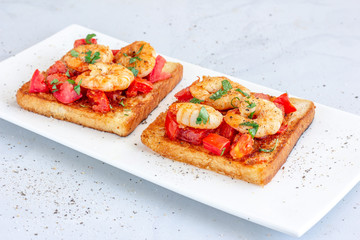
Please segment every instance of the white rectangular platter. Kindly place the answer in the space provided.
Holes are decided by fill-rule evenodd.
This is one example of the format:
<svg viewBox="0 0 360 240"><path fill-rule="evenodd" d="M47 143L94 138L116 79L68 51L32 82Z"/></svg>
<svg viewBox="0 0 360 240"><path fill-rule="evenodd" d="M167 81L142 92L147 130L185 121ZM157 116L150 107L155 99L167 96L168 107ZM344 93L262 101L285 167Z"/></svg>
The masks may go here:
<svg viewBox="0 0 360 240"><path fill-rule="evenodd" d="M168 57L166 60L180 62L184 65L184 78L179 84L132 134L125 138L87 128L74 124L42 116L23 110L17 105L15 95L17 90L22 84L30 79L35 69L45 70L72 48L75 39L82 38L89 33L96 33L99 44L109 45L113 49L119 49L127 43L92 30L76 25L72 25L22 52L0 63L0 117L6 120L85 154L173 191L233 215L294 236L300 236L306 232L337 204L360 180L360 117L358 116L317 104L315 119L310 127L302 136L283 167L268 185L261 187L161 157L153 152L141 143L140 136L143 130L162 112L175 100L174 94L194 81L198 75L226 76L244 85L253 91L279 95L280 92L220 73Z"/></svg>

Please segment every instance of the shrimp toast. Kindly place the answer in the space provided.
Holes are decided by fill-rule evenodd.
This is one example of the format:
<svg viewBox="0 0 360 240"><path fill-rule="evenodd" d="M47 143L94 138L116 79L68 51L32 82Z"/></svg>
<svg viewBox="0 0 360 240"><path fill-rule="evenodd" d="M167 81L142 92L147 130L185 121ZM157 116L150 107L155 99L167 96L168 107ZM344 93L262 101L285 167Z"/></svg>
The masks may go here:
<svg viewBox="0 0 360 240"><path fill-rule="evenodd" d="M145 69L151 74L156 70L159 77L151 82L149 78L139 78L136 74L138 70L134 67L128 68L121 65L114 60L114 55L122 50L110 50L101 45L97 45L97 41L92 39L91 43L86 44L85 39L75 41L74 48L61 59L44 72L36 70L31 80L27 82L17 91L16 98L19 105L23 108L32 112L103 131L114 133L120 136L127 136L155 109L160 102L178 83L182 79L183 67L180 63L168 62L160 56L153 56L153 62L161 61L160 67L152 66ZM131 61L137 61L137 67L141 66L141 57L142 46ZM106 55L106 61L102 59L102 55ZM81 45L77 46L78 41Z"/></svg>
<svg viewBox="0 0 360 240"><path fill-rule="evenodd" d="M230 153L222 151L221 154L216 154L205 147L205 138L201 144L194 144L194 141L190 142L182 139L169 137L167 120L171 107L165 112L160 114L155 121L148 126L143 132L141 138L142 142L148 147L154 151L165 157L178 161L193 165L200 168L211 170L224 175L259 185L265 185L271 181L281 167L286 161L288 156L302 134L312 122L315 112L315 106L312 101L295 98L289 98L290 102L297 110L285 115L282 124L286 129L266 137L254 138L254 150L238 159L234 159ZM218 128L213 132L218 134ZM248 134L237 133L244 136ZM267 149L264 151L259 151L259 149Z"/></svg>

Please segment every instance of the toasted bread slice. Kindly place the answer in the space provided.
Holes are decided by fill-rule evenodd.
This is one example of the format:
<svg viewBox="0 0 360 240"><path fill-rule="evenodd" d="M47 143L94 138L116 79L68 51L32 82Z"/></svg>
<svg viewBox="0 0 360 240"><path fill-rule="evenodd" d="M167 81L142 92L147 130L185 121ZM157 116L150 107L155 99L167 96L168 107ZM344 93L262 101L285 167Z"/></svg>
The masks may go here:
<svg viewBox="0 0 360 240"><path fill-rule="evenodd" d="M156 82L152 91L146 94L141 94L135 97L126 98L123 102L123 106L112 106L112 110L106 113L101 113L93 111L90 104L85 100L81 99L71 104L63 104L57 101L53 95L49 93L29 93L30 82L26 82L18 91L16 95L18 104L23 108L30 111L50 117L71 122L99 130L114 133L123 136L129 135L151 112L159 103L178 83L182 79L183 71L183 66L179 63L167 62L162 70L171 74L169 79Z"/></svg>
<svg viewBox="0 0 360 240"><path fill-rule="evenodd" d="M274 146L275 139L278 139L277 147L271 153L260 152L256 152L246 157L240 161L234 161L229 155L219 156L212 154L202 146L194 145L184 141L176 140L170 140L165 133L165 123L166 113L161 113L154 122L149 125L142 134L141 139L144 144L156 152L165 157L178 161L184 162L202 168L210 170L235 178L259 185L264 185L269 183L284 163L301 135L311 123L314 117L315 111L314 103L310 101L291 97L290 101L298 110L285 116L285 121L288 126L285 132L266 139L260 139L255 141L263 141L260 145Z"/></svg>

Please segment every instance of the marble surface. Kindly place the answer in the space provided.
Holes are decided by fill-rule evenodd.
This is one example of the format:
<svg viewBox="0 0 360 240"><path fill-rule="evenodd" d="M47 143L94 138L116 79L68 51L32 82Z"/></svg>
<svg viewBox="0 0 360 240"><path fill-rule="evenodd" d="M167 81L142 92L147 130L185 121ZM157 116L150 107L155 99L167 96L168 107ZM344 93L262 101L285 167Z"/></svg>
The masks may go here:
<svg viewBox="0 0 360 240"><path fill-rule="evenodd" d="M0 61L14 55L73 23L79 24L128 42L141 39L151 42L160 53L257 83L355 114L360 115L360 27L360 4L356 1L252 1L170 1L128 1L0 1ZM292 239L294 238L230 215L189 199L98 161L5 121L0 119L0 233L1 239L185 239ZM300 239L360 239L360 185L358 184L334 209Z"/></svg>

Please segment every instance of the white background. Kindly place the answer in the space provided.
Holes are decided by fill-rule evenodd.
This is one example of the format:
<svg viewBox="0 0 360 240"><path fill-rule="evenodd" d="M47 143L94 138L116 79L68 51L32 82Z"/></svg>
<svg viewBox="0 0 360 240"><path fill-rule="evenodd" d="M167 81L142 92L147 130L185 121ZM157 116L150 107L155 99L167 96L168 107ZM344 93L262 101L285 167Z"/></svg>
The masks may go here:
<svg viewBox="0 0 360 240"><path fill-rule="evenodd" d="M172 1L101 1L63 1L59 2L39 1L0 1L0 61L10 57L71 24L77 23L125 41L144 40L150 42L158 52L192 63L308 99L355 114L360 114L360 66L360 20L358 16L360 4L354 1L304 1L293 3L278 1ZM0 236L5 239L71 239L253 239L289 239L293 238L227 214L191 200L91 158L0 119ZM338 205L300 239L359 239L360 196L358 184ZM339 119L339 123L346 124L346 119Z"/></svg>

